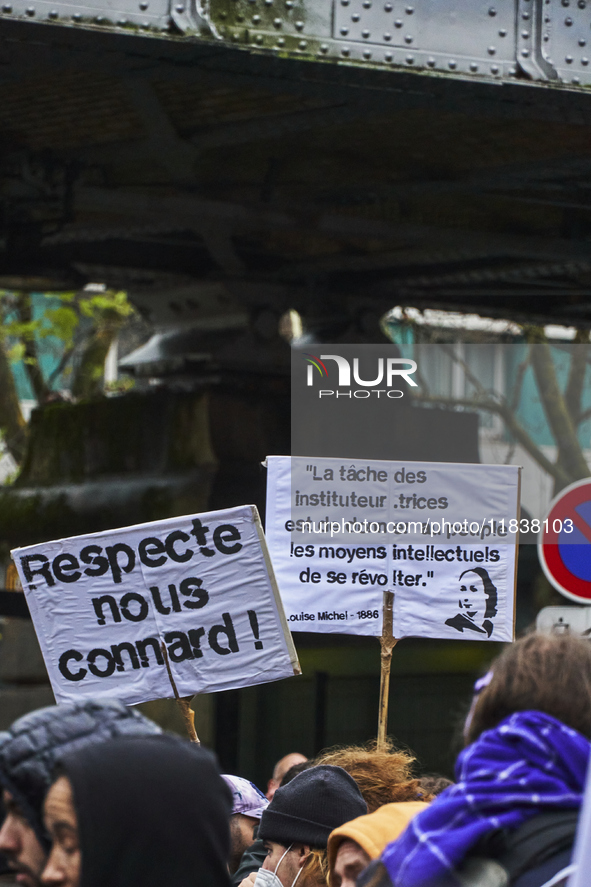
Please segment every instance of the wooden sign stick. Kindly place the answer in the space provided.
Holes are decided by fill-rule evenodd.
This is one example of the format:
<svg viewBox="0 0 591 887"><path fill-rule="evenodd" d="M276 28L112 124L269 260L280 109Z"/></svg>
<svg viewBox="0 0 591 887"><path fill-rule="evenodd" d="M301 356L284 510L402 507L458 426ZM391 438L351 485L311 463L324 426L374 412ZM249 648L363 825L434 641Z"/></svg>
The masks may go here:
<svg viewBox="0 0 591 887"><path fill-rule="evenodd" d="M196 732L194 720L195 718L195 713L190 707L190 702L194 696L180 697L171 671L167 651L164 643L161 643L161 647L170 682L173 690L176 702L180 709L184 719L185 725L190 741L199 744L201 743Z"/></svg>
<svg viewBox="0 0 591 887"><path fill-rule="evenodd" d="M381 668L377 746L378 750L384 750L386 745L387 733L389 689L392 653L397 641L393 636L393 611L394 593L384 591L383 622L382 634L380 638L381 652Z"/></svg>

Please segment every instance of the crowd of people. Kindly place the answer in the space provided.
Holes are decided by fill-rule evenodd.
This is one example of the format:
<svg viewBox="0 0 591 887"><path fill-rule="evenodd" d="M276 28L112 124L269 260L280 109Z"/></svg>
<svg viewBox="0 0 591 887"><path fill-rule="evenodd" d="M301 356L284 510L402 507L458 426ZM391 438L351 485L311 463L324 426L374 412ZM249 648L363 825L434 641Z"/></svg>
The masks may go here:
<svg viewBox="0 0 591 887"><path fill-rule="evenodd" d="M570 635L551 636L531 634L505 649L477 685L464 729L465 745L456 762L455 781L435 776L418 778L413 757L390 744L331 749L312 760L293 753L278 761L265 794L241 776L220 774L214 754L178 736L164 733L146 717L118 702L86 702L45 708L20 718L0 738L0 783L4 813L0 843L12 880L24 887L295 887L561 887L573 871L572 854L584 790L591 738L591 643Z"/></svg>

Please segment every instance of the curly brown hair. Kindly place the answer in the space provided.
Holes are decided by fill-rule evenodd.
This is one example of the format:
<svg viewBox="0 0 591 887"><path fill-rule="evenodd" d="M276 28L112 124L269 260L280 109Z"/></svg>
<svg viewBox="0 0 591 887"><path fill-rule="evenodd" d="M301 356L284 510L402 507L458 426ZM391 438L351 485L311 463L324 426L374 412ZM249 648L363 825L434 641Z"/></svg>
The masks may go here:
<svg viewBox="0 0 591 887"><path fill-rule="evenodd" d="M377 750L377 742L374 740L364 745L356 746L336 747L322 752L314 761L314 765L330 765L342 767L356 782L367 804L369 814L385 804L404 801L431 800L432 796L422 791L418 780L413 774L415 759L412 755L395 748L391 741L387 740L385 748Z"/></svg>
<svg viewBox="0 0 591 887"><path fill-rule="evenodd" d="M305 862L303 867L301 881L301 887L327 887L328 883L329 873L328 854L327 849L312 849Z"/></svg>
<svg viewBox="0 0 591 887"><path fill-rule="evenodd" d="M475 704L470 724L466 736L466 743L470 744L483 732L494 727L505 718L518 711L535 710L547 713L591 739L591 642L571 634L551 635L533 633L524 637L506 649L491 665L492 680L481 692Z"/></svg>

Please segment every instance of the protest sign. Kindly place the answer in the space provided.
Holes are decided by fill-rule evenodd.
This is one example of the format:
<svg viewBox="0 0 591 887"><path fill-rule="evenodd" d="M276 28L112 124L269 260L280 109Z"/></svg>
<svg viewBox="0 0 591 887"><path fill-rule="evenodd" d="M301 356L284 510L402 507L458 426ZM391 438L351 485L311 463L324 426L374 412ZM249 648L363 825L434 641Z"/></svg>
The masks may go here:
<svg viewBox="0 0 591 887"><path fill-rule="evenodd" d="M252 505L204 514L182 517L40 544L14 550L12 555L20 576L57 702L68 702L85 698L117 698L129 704L172 696L168 666L180 696L238 688L276 680L300 673L297 656L284 615L257 510Z"/></svg>
<svg viewBox="0 0 591 887"><path fill-rule="evenodd" d="M395 638L410 636L438 638L505 641L513 639L515 579L520 470L517 466L304 458L268 457L268 477L266 534L289 625L293 630L374 635L382 634L383 591L394 592L393 629Z"/></svg>

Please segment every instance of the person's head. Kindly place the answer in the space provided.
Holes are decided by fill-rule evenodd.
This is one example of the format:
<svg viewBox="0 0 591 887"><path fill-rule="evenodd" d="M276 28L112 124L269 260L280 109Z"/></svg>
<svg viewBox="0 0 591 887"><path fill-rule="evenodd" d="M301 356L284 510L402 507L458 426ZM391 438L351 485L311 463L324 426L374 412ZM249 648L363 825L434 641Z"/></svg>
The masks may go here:
<svg viewBox="0 0 591 887"><path fill-rule="evenodd" d="M255 828L259 825L260 819L269 802L256 786L251 782L241 777L223 774L223 778L232 793L233 805L230 821L231 849L229 864L230 873L234 874L238 867L244 851L253 843Z"/></svg>
<svg viewBox="0 0 591 887"><path fill-rule="evenodd" d="M487 571L483 568L475 567L464 571L459 578L459 610L479 626L497 614L497 591L490 579Z"/></svg>
<svg viewBox="0 0 591 887"><path fill-rule="evenodd" d="M44 866L41 876L43 883L63 885L61 887L79 887L81 875L81 852L78 817L76 812L71 781L64 775L60 775L50 787L44 805L44 820L47 830L51 836L53 844L49 857Z"/></svg>
<svg viewBox="0 0 591 887"><path fill-rule="evenodd" d="M10 868L16 872L16 882L27 887L36 887L39 883L39 878L46 861L46 848L39 838L36 832L11 793L3 790L3 801L6 815L0 833L0 846L7 859Z"/></svg>
<svg viewBox="0 0 591 887"><path fill-rule="evenodd" d="M268 782L266 796L269 801L272 800L275 792L280 786L284 776L290 768L297 764L304 763L308 760L305 756L299 753L289 753L280 759L275 765L271 779Z"/></svg>
<svg viewBox="0 0 591 887"><path fill-rule="evenodd" d="M340 825L367 812L367 806L354 780L342 768L331 766L317 766L302 772L285 786L278 789L273 799L262 816L258 836L264 841L267 855L262 868L276 874L283 887L292 887L294 880L302 875L300 887L325 883L327 871L326 847L330 833Z"/></svg>
<svg viewBox="0 0 591 887"><path fill-rule="evenodd" d="M302 772L314 766L314 761L306 760L290 767L281 779L280 787L287 785L290 781Z"/></svg>
<svg viewBox="0 0 591 887"><path fill-rule="evenodd" d="M17 872L17 881L27 887L37 887L50 845L48 836L43 824L42 811L43 800L51 782L52 774L58 755L71 748L97 743L116 736L160 734L160 728L136 711L116 701L102 702L86 702L44 708L26 715L14 722L9 730L0 734L0 785L6 813L0 832L0 852L5 854L12 869Z"/></svg>
<svg viewBox="0 0 591 887"><path fill-rule="evenodd" d="M319 852L311 849L309 845L301 842L292 842L286 845L280 842L265 840L264 845L267 854L255 881L256 887L294 887L296 881L300 882L297 887L302 887L304 881L300 881L300 876L308 868L313 855ZM319 887L326 887L325 878L324 883L320 880ZM312 887L312 882L308 882L308 887Z"/></svg>
<svg viewBox="0 0 591 887"><path fill-rule="evenodd" d="M235 873L239 866L244 853L253 843L255 839L255 830L258 825L259 820L239 813L233 814L230 818L230 829L231 847L228 865L229 871L232 876Z"/></svg>
<svg viewBox="0 0 591 887"><path fill-rule="evenodd" d="M375 740L362 746L352 746L330 749L322 753L315 759L315 763L341 767L349 773L358 785L368 807L370 813L384 805L394 802L421 800L430 800L422 796L418 781L413 775L414 758L405 752L396 749L389 739L383 749L378 749Z"/></svg>
<svg viewBox="0 0 591 887"><path fill-rule="evenodd" d="M384 805L374 812L360 817L347 823L333 831L329 838L328 847L329 879L330 887L356 887L356 879L372 860L377 859L387 845L398 838L414 816L427 807L427 802L402 802Z"/></svg>
<svg viewBox="0 0 591 887"><path fill-rule="evenodd" d="M82 748L64 755L44 803L45 825L52 841L52 847L40 880L45 887L148 887L160 887L168 882L178 887L229 887L227 864L229 845L230 792L220 775L215 758L211 753L176 736L163 735L141 738L124 738Z"/></svg>
<svg viewBox="0 0 591 887"><path fill-rule="evenodd" d="M371 862L371 858L359 843L351 839L345 839L340 842L332 866L329 859L329 884L333 887L356 887L357 878Z"/></svg>
<svg viewBox="0 0 591 887"><path fill-rule="evenodd" d="M494 727L511 714L518 711L535 710L547 713L591 740L591 645L588 640L570 634L548 635L535 633L527 636L507 647L491 666L491 677L476 699L466 731L466 744L472 743L481 733Z"/></svg>

